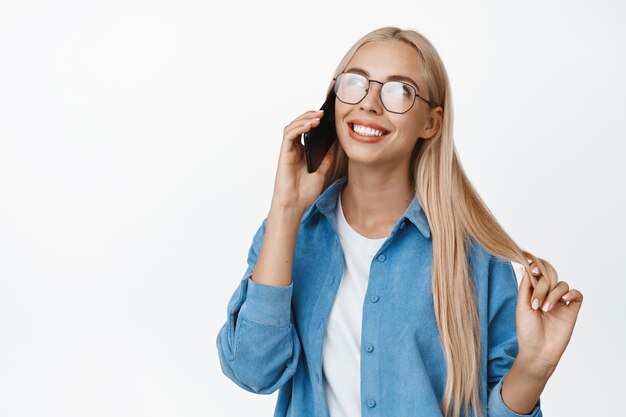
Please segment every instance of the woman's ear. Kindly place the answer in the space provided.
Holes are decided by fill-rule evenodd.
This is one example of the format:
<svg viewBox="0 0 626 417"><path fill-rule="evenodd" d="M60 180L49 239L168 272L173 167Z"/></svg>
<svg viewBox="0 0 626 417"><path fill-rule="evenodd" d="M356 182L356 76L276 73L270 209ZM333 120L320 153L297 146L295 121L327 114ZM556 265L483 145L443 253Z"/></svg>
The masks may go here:
<svg viewBox="0 0 626 417"><path fill-rule="evenodd" d="M438 131L440 127L442 121L443 113L443 109L440 105L430 111L427 123L424 129L420 138L425 139L429 139L433 137Z"/></svg>

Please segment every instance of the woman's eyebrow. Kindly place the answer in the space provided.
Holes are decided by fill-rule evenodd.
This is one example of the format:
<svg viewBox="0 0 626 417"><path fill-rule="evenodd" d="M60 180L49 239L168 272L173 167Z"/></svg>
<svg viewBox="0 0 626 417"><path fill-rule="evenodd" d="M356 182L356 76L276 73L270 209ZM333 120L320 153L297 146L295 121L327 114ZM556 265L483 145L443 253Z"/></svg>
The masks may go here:
<svg viewBox="0 0 626 417"><path fill-rule="evenodd" d="M418 91L420 91L420 90L416 82L409 77L408 76L400 75L392 75L388 77L387 78L388 81L403 81L408 82L415 86ZM364 75L364 76L369 78L369 73L366 71L360 68L353 67L348 69L344 72L360 73L358 74Z"/></svg>

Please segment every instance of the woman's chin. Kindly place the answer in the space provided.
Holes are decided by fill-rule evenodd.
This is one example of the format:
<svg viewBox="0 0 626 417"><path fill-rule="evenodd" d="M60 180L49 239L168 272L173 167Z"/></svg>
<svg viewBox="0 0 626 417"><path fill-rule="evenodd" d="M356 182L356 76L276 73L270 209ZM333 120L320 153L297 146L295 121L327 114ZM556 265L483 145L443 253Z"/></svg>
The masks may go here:
<svg viewBox="0 0 626 417"><path fill-rule="evenodd" d="M347 150L344 148L346 154L350 162L354 164L355 163L361 165L374 165L380 161L378 154L371 151L363 150L357 150L353 149Z"/></svg>

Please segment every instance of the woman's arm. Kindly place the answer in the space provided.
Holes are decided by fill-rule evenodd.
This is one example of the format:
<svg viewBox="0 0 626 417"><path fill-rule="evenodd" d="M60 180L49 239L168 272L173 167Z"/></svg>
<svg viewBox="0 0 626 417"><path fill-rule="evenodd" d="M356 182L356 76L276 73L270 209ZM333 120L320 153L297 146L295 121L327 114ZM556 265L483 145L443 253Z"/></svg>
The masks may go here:
<svg viewBox="0 0 626 417"><path fill-rule="evenodd" d="M545 369L530 362L526 362L518 356L515 360L510 370L504 378L501 394L504 402L509 409L519 414L529 414L536 405L545 386L554 369Z"/></svg>
<svg viewBox="0 0 626 417"><path fill-rule="evenodd" d="M491 255L489 259L488 272L488 283L487 338L488 356L487 365L488 413L489 417L519 417L520 415L511 409L503 400L502 389L504 381L512 370L518 354L518 348L516 326L516 311L518 299L518 282L511 262ZM540 402L537 396L530 410L526 410L525 415L536 417L542 417Z"/></svg>
<svg viewBox="0 0 626 417"><path fill-rule="evenodd" d="M238 289L229 301L227 322L220 331L217 342L222 368L225 374L243 388L258 393L272 393L296 373L301 348L291 304L293 290L292 275L293 258L301 219L304 213L321 193L326 175L332 160L332 153L327 153L317 171L308 174L304 147L299 140L302 135L319 125L322 112L308 110L285 127L276 174L270 212L255 236L248 257L248 267Z"/></svg>
<svg viewBox="0 0 626 417"><path fill-rule="evenodd" d="M253 393L269 394L277 390L294 375L298 364L301 347L298 335L294 325L294 318L291 306L293 286L291 282L291 268L288 277L290 282L285 285L269 285L252 281L252 275L257 273L257 260L262 247L270 241L269 220L265 220L255 235L248 256L248 267L238 288L232 296L227 309L227 320L219 332L217 341L220 363L224 374L241 387ZM282 274L267 268L266 272L270 278L277 278ZM267 256L272 251L265 251ZM271 246L281 246L279 243Z"/></svg>
<svg viewBox="0 0 626 417"><path fill-rule="evenodd" d="M529 413L535 405L548 380L554 371L571 337L583 297L581 293L574 289L570 290L567 282L561 281L551 290L546 279L540 279L534 289L525 269L519 291L516 312L516 323L519 348L519 353L502 384L502 400L513 411L520 414ZM533 275L541 277L541 272L531 264Z"/></svg>
<svg viewBox="0 0 626 417"><path fill-rule="evenodd" d="M251 280L262 284L276 286L289 286L292 281L292 265L298 231L301 218L303 213L299 210L283 208L272 208L268 214L267 223L267 227L260 255Z"/></svg>

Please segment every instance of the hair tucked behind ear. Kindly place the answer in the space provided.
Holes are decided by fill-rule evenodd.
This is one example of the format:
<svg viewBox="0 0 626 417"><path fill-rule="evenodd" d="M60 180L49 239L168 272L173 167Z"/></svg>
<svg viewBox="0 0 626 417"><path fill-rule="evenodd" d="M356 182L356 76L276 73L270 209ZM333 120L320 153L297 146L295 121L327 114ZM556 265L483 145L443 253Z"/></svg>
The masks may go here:
<svg viewBox="0 0 626 417"><path fill-rule="evenodd" d="M431 102L443 108L443 120L438 132L428 140L420 139L413 152L409 175L430 224L433 250L432 287L435 314L447 365L447 379L441 406L444 416L459 417L462 409L465 414L483 415L485 405L480 403L480 382L480 331L474 286L469 272L468 255L470 237L495 256L521 264L528 270L529 261L535 262L554 287L558 280L556 272L549 263L519 248L499 224L477 193L465 174L454 146L452 129L453 115L449 82L445 68L438 54L430 42L418 32L386 26L369 33L355 43L340 62L334 76L342 72L358 48L368 42L382 40L397 40L413 46L416 51L430 95ZM335 157L327 174L324 189L347 172L348 158L337 140L331 149ZM331 82L328 93L334 88Z"/></svg>

